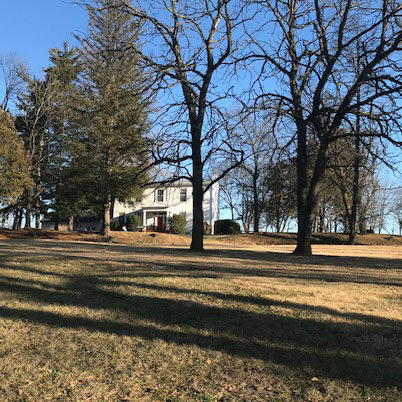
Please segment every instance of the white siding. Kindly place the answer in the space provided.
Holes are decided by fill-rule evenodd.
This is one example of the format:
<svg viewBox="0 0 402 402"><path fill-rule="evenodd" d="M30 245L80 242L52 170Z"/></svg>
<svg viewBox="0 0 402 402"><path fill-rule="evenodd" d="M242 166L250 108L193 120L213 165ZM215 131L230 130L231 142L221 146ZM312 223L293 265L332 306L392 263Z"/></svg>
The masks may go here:
<svg viewBox="0 0 402 402"><path fill-rule="evenodd" d="M156 187L149 187L144 190L141 202L123 203L115 202L113 219L117 219L121 214L131 214L136 212L140 213L143 208L151 208L147 215L147 225L153 225L153 216L152 211L166 211L167 218L175 214L185 213L187 221L186 232L191 232L193 216L192 211L192 187L186 183L182 185L175 185ZM219 218L219 184L215 183L204 195L204 220L213 226L215 221ZM164 189L164 201L160 202L156 201L155 192L158 189ZM180 189L187 188L187 201L180 201Z"/></svg>

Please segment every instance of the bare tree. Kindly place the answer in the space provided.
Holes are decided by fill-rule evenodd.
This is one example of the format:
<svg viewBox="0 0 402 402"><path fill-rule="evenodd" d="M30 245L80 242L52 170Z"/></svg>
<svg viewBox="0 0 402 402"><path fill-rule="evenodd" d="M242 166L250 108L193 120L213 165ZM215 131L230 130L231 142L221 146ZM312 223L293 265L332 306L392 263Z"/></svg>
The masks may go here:
<svg viewBox="0 0 402 402"><path fill-rule="evenodd" d="M173 181L185 178L191 181L193 188L193 224L191 250L203 251L203 197L205 192L235 166L240 165L242 152L231 145L227 136L228 123L225 119L225 104L233 88L229 82L232 55L237 46L239 28L242 10L240 3L233 0L208 0L196 1L157 0L153 1L121 1L121 6L143 24L143 44L141 55L145 70L153 74L155 86L160 92L159 110L155 112L157 116L154 127L155 139L154 156L155 160L166 165L171 173L169 180ZM229 154L238 154L240 160L232 159L233 163L217 173L216 166ZM210 180L204 183L208 175Z"/></svg>
<svg viewBox="0 0 402 402"><path fill-rule="evenodd" d="M369 185L365 187L365 192L363 193L362 202L365 212L365 221L372 231L378 230L379 235L384 230L388 232L387 221L392 215L393 206L392 197L393 195L392 190L386 181L378 175L373 175L370 179Z"/></svg>
<svg viewBox="0 0 402 402"><path fill-rule="evenodd" d="M274 163L274 159L280 157L281 149L277 140L274 134L275 119L266 117L261 121L256 114L242 116L242 114L238 114L230 118L234 125L232 140L236 147L244 151L244 160L239 169L243 169L243 174L237 177L242 179L242 183L238 180L237 190L240 191L240 187L243 187L243 197L249 198L249 203L248 208L251 212L254 232L259 232L261 217L266 201L266 195L269 191L265 188L266 180L266 170Z"/></svg>
<svg viewBox="0 0 402 402"><path fill-rule="evenodd" d="M399 235L402 235L402 189L399 189L396 193L394 197L392 211L392 213L398 225L399 229Z"/></svg>
<svg viewBox="0 0 402 402"><path fill-rule="evenodd" d="M236 189L236 184L231 174L227 174L221 181L220 190L220 197L223 202L222 209L230 209L231 219L233 220L237 220L238 214L237 208L238 202L238 193ZM231 173L235 171L234 169Z"/></svg>
<svg viewBox="0 0 402 402"><path fill-rule="evenodd" d="M2 83L4 91L4 95L1 104L1 108L6 111L10 102L20 91L23 87L24 83L23 77L27 75L27 67L16 55L12 54L8 54L6 55L0 55L0 71Z"/></svg>
<svg viewBox="0 0 402 402"><path fill-rule="evenodd" d="M223 202L223 208L230 209L232 220L240 220L244 231L249 234L255 221L254 211L253 188L252 177L242 165L230 171L222 180L220 188L221 198Z"/></svg>
<svg viewBox="0 0 402 402"><path fill-rule="evenodd" d="M345 229L349 234L349 244L354 244L356 232L365 233L367 222L368 209L371 205L373 181L377 174L380 162L379 155L386 156L386 151L374 137L359 139L359 149L356 148L356 141L351 137L340 140L331 144L329 148L327 170L324 179L326 183L325 190L327 194L338 194L344 219Z"/></svg>
<svg viewBox="0 0 402 402"><path fill-rule="evenodd" d="M241 59L246 63L252 60L260 70L258 83L259 99L264 107L280 107L284 115L290 116L297 150L297 174L298 236L295 254L311 255L311 241L312 219L317 203L317 193L318 185L326 169L329 145L351 133L341 133L339 129L347 120L355 124L358 115L372 121L374 130L360 134L366 137L377 136L398 146L402 145L398 98L402 90L400 50L402 39L402 28L401 21L402 5L392 0L374 0L369 3L349 0L277 0L273 1L263 0L254 2L263 15L257 20L262 21L262 26L248 33L252 49ZM357 73L353 66L357 41L361 44L359 61L360 67ZM272 85L272 76L279 78L277 87ZM261 32L274 34L265 37ZM356 20L360 28L356 34Z"/></svg>
<svg viewBox="0 0 402 402"><path fill-rule="evenodd" d="M274 229L278 233L283 232L291 219L295 217L296 203L296 190L295 169L294 160L283 158L267 166L264 170L264 180L265 201L263 207L265 214L266 224Z"/></svg>

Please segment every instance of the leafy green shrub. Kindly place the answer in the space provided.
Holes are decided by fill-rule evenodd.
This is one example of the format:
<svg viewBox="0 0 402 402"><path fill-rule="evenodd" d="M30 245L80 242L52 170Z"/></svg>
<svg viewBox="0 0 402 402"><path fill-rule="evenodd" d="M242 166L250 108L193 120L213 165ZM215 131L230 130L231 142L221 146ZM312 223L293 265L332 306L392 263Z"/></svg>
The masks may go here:
<svg viewBox="0 0 402 402"><path fill-rule="evenodd" d="M204 222L204 235L211 235L212 233L212 226L210 225L206 222Z"/></svg>
<svg viewBox="0 0 402 402"><path fill-rule="evenodd" d="M118 221L113 221L110 223L110 227L112 231L117 231L122 230L122 224Z"/></svg>
<svg viewBox="0 0 402 402"><path fill-rule="evenodd" d="M140 216L136 214L132 214L134 215L128 215L126 219L126 226L128 231L138 231L138 229L141 225L142 227L142 220Z"/></svg>
<svg viewBox="0 0 402 402"><path fill-rule="evenodd" d="M176 234L184 234L185 232L186 221L186 217L182 215L176 214L175 214L169 218L169 224L171 233Z"/></svg>
<svg viewBox="0 0 402 402"><path fill-rule="evenodd" d="M214 227L215 229L214 233L217 234L235 234L240 233L240 225L235 221L228 219L224 219L226 220L217 220Z"/></svg>

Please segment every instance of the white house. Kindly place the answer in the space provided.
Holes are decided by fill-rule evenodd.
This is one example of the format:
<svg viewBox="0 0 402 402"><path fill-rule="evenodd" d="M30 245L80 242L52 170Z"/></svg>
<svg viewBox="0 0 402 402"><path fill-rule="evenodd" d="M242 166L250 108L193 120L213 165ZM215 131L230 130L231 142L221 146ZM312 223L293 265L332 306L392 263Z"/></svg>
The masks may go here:
<svg viewBox="0 0 402 402"><path fill-rule="evenodd" d="M114 206L113 221L119 220L124 223L127 215L136 214L142 216L143 228L144 231L168 231L168 218L175 214L180 214L186 216L186 232L191 232L192 228L192 201L192 185L190 181L186 180L181 180L176 182L164 185L154 185L146 187L143 192L142 199L135 202L125 203L121 203L116 201ZM204 221L211 225L214 230L214 222L219 219L219 184L215 182L204 195L203 207L204 215ZM208 185L207 181L204 185Z"/></svg>

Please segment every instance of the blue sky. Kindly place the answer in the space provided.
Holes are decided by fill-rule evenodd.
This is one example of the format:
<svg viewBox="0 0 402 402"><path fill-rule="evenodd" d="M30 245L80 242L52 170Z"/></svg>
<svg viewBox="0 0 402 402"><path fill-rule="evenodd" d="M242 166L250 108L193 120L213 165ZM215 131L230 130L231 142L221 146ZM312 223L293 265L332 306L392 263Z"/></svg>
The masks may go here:
<svg viewBox="0 0 402 402"><path fill-rule="evenodd" d="M40 76L49 63L48 58L48 49L55 47L61 47L65 40L74 43L73 32L86 31L87 21L86 11L77 5L73 4L71 0L15 0L7 1L3 0L1 7L0 30L0 54L13 53L22 58L27 64L31 73L36 76ZM401 173L394 174L384 168L383 175L393 184L400 185Z"/></svg>
<svg viewBox="0 0 402 402"><path fill-rule="evenodd" d="M1 7L0 32L0 54L9 53L14 53L19 56L28 64L30 72L35 75L40 75L42 69L48 65L48 49L55 47L61 47L64 41L69 40L73 41L72 32L84 31L87 23L86 12L77 5L73 4L70 0L15 0L13 1L3 1Z"/></svg>

